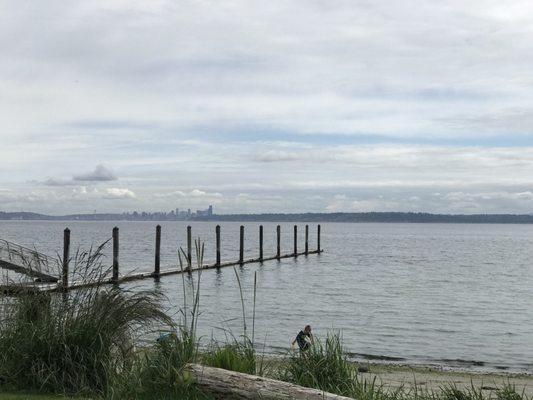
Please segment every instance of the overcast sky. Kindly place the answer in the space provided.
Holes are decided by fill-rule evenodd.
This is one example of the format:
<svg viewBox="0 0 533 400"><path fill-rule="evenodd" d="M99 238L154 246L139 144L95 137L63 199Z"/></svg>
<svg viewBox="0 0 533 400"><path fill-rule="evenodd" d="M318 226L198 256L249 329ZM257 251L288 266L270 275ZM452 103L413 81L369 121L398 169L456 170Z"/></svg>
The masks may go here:
<svg viewBox="0 0 533 400"><path fill-rule="evenodd" d="M150 211L214 206L215 212L421 211L451 213L533 212L533 4L529 1L393 1L389 0L349 1L156 1L112 0L83 2L0 0L0 210L57 213L83 212Z"/></svg>

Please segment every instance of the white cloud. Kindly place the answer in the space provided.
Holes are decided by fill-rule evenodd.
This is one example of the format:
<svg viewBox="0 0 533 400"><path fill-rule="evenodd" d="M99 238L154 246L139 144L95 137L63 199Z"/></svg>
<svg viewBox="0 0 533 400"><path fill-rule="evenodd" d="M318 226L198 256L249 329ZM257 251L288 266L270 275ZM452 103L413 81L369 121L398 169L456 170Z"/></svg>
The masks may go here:
<svg viewBox="0 0 533 400"><path fill-rule="evenodd" d="M533 202L533 193L530 191L526 191L524 192L519 192L515 193L511 192L480 192L476 193L454 192L448 193L445 197L449 200L454 202L463 201L480 201L503 200L512 200L528 202Z"/></svg>
<svg viewBox="0 0 533 400"><path fill-rule="evenodd" d="M130 1L62 2L55 0L25 8L13 0L2 2L0 84L0 170L9 172L0 177L2 208L18 209L28 207L55 212L93 210L120 211L125 207L170 209L185 203L202 208L213 202L223 211L322 211L328 209L404 209L413 205L424 211L528 211L527 193L533 189L533 56L529 50L533 37L533 6L527 2L469 1L446 0L438 2L345 1L329 2L246 2ZM109 162L120 176L121 188L114 187L117 175L108 166Z"/></svg>
<svg viewBox="0 0 533 400"><path fill-rule="evenodd" d="M214 198L218 198L222 197L222 194L217 192L208 192L198 189L193 189L189 191L177 190L171 192L163 193L156 194L155 197L160 198L209 198L213 199Z"/></svg>
<svg viewBox="0 0 533 400"><path fill-rule="evenodd" d="M163 1L149 7L127 6L118 1L84 4L51 1L44 7L19 8L17 2L4 2L1 35L5 61L0 69L3 85L1 104L12 112L3 114L3 127L25 134L60 121L52 110L60 109L73 120L105 119L130 122L130 126L146 124L148 117L160 125L173 124L179 130L202 124L214 127L242 122L303 133L385 134L395 136L472 136L497 135L503 132L528 134L532 128L531 58L526 54L533 35L527 28L533 21L528 4L516 1L509 4L510 9L522 9L522 14L510 13L494 2L472 1L467 4L449 0L435 4L420 0L404 4L381 0L370 4L357 2L313 3L299 1L287 3L277 1L266 3L238 1L231 4ZM27 115L24 123L17 117Z"/></svg>
<svg viewBox="0 0 533 400"><path fill-rule="evenodd" d="M135 199L136 197L135 193L132 191L126 188L108 188L105 190L106 196L105 194L104 198L111 199Z"/></svg>

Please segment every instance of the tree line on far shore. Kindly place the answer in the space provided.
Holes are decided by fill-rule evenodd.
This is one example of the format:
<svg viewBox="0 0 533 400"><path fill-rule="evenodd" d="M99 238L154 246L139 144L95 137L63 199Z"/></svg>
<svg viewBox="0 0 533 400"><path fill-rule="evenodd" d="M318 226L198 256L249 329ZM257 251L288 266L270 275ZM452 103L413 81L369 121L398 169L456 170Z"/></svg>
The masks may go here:
<svg viewBox="0 0 533 400"><path fill-rule="evenodd" d="M336 222L359 223L484 223L507 224L533 224L533 214L438 214L415 212L359 212L355 213L337 212L335 213L287 213L235 214L214 214L210 216L198 216L189 218L190 221L230 221L271 222ZM6 212L0 211L0 220L69 220L92 221L109 221L126 220L153 221L182 220L169 213L161 212L152 212L75 214L55 216L29 212Z"/></svg>

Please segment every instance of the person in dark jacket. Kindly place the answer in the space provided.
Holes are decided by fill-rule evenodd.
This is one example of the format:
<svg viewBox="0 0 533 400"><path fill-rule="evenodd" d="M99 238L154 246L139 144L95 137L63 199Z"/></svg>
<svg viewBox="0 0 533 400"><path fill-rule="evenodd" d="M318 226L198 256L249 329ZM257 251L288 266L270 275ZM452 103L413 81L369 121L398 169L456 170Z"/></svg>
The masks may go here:
<svg viewBox="0 0 533 400"><path fill-rule="evenodd" d="M311 332L311 327L310 325L306 325L304 329L298 333L298 334L292 344L293 347L295 343L297 343L300 349L300 351L305 351L309 349L312 344L313 344L314 340L313 336Z"/></svg>

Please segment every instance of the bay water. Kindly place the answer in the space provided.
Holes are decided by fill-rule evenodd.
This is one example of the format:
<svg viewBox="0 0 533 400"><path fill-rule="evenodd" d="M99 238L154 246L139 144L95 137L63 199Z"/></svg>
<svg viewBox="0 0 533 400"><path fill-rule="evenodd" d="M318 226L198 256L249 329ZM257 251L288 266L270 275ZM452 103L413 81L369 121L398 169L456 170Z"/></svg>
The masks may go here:
<svg viewBox="0 0 533 400"><path fill-rule="evenodd" d="M311 325L316 336L323 337L331 330L339 331L350 357L356 360L429 365L452 368L533 373L533 225L461 224L385 224L323 223L321 242L324 253L217 270L207 270L202 272L199 329L205 343L212 338L223 341L243 334L243 320L240 295L235 270L241 279L245 302L246 325L250 336L252 324L254 274L258 273L255 327L255 343L268 354L282 354L287 351L294 336L307 324ZM61 254L63 229L68 226L71 230L73 249L96 246L110 238L113 226L120 227L120 274L153 271L156 222L132 221L87 222L77 221L0 221L0 238L33 248L49 255ZM206 263L215 262L215 222L168 222L162 222L161 268L176 268L178 249L186 246L186 225L192 225L193 236L205 241ZM182 275L170 275L157 281L150 279L123 284L128 289L159 289L166 295L168 311L178 319L183 306ZM240 222L222 222L222 261L238 260ZM245 258L258 257L258 223L242 223L245 227ZM264 223L265 256L275 255L276 223ZM293 223L282 223L282 253L291 252L293 247ZM316 249L316 224L310 224L310 249ZM304 248L304 223L299 223L299 250ZM104 263L111 264L111 245L105 248ZM187 286L198 276L185 277Z"/></svg>

